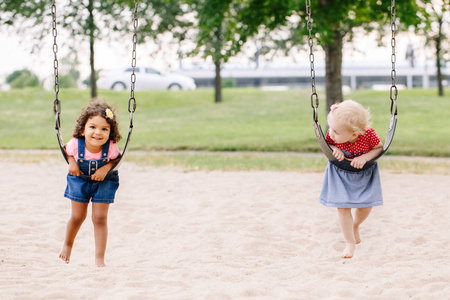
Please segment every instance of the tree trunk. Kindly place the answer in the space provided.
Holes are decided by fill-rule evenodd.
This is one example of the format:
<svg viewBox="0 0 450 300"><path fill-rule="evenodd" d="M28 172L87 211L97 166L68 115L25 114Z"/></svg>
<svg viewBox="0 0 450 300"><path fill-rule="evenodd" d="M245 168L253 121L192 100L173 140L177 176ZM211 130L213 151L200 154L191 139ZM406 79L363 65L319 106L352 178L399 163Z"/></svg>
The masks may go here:
<svg viewBox="0 0 450 300"><path fill-rule="evenodd" d="M326 67L325 83L326 85L326 93L327 113L329 110L331 105L335 103L343 101L342 84L342 40L343 38L340 33L338 24L333 24L334 29L333 34L333 42L330 44L324 46L325 53Z"/></svg>
<svg viewBox="0 0 450 300"><path fill-rule="evenodd" d="M93 98L97 97L97 90L95 69L94 60L94 35L95 29L93 11L93 4L94 0L89 0L88 10L89 12L88 24L89 28L89 32L90 54L90 69L91 73L90 75L91 93L91 97Z"/></svg>
<svg viewBox="0 0 450 300"><path fill-rule="evenodd" d="M215 103L219 103L222 102L221 85L221 65L220 60L218 60L214 62L215 66Z"/></svg>
<svg viewBox="0 0 450 300"><path fill-rule="evenodd" d="M440 17L438 20L439 27L439 31L438 35L435 40L436 44L436 59L437 75L438 91L438 95L443 97L444 93L443 85L442 83L443 79L441 67L441 50L442 36L443 38L442 31L442 25L443 21Z"/></svg>
<svg viewBox="0 0 450 300"><path fill-rule="evenodd" d="M437 38L436 43L437 52L436 59L437 75L438 93L439 96L443 96L444 94L443 85L442 80L443 82L443 78L441 68L440 49L440 42L441 42L440 38Z"/></svg>

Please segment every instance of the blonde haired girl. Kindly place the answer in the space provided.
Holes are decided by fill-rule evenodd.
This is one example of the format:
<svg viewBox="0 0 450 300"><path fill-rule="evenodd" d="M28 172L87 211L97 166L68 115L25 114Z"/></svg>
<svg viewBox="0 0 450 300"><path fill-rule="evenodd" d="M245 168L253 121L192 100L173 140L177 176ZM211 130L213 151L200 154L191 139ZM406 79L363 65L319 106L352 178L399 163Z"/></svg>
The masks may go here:
<svg viewBox="0 0 450 300"><path fill-rule="evenodd" d="M373 206L383 205L383 201L379 171L377 163L365 170L353 171L343 170L329 161L325 173L320 202L326 206L337 207L341 229L347 244L341 256L345 258L352 258L357 244L361 242L359 231L359 226L369 215ZM362 169L366 163L379 155L383 150L383 146L378 135L370 126L370 112L360 104L351 100L347 100L341 103L332 105L327 118L329 128L325 139L333 151L333 155L338 161L349 160L352 167L356 169ZM351 208L355 209L354 218L351 212Z"/></svg>

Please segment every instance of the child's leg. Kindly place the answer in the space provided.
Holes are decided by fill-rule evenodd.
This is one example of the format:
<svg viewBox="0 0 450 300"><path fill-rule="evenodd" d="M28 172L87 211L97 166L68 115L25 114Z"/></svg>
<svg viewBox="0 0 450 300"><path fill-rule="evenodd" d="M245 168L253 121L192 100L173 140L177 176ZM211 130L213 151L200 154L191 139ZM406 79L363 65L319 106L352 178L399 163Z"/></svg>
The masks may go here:
<svg viewBox="0 0 450 300"><path fill-rule="evenodd" d="M95 262L97 266L102 267L106 266L104 260L106 248L108 232L107 221L108 214L109 204L105 203L93 203L92 210L92 220L94 225L95 245Z"/></svg>
<svg viewBox="0 0 450 300"><path fill-rule="evenodd" d="M356 244L358 244L362 241L361 240L359 232L359 227L362 222L368 217L372 209L372 207L367 207L369 208L359 208L355 210L355 215L353 227L354 235L356 242Z"/></svg>
<svg viewBox="0 0 450 300"><path fill-rule="evenodd" d="M341 256L341 257L346 258L351 258L353 255L355 250L356 244L353 229L353 219L350 208L338 208L338 212L341 229L344 236L344 238L346 242L346 247L343 252Z"/></svg>
<svg viewBox="0 0 450 300"><path fill-rule="evenodd" d="M71 201L72 211L71 216L68 222L66 230L65 240L59 256L64 262L69 263L72 249L74 242L76 236L81 226L86 218L87 212L88 203L83 203L75 201Z"/></svg>

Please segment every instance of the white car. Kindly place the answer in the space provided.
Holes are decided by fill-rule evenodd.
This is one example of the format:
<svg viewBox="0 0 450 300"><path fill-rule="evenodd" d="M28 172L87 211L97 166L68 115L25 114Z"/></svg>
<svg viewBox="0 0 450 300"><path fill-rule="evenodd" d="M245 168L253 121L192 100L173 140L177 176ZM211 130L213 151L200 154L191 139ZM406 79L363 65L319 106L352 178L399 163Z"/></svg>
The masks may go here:
<svg viewBox="0 0 450 300"><path fill-rule="evenodd" d="M136 77L135 90L192 90L196 89L196 85L193 79L184 75L173 73L162 73L155 69L144 67L135 67L135 73ZM111 89L119 91L125 90L129 90L131 85L131 80L132 68L130 67L122 71L100 72L99 78L97 81L97 87L100 89Z"/></svg>

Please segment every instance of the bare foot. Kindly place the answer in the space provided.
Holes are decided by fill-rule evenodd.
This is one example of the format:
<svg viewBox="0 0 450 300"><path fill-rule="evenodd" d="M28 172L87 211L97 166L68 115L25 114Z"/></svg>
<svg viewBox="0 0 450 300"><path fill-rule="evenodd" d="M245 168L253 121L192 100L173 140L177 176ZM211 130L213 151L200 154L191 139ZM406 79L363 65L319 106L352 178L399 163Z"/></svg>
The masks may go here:
<svg viewBox="0 0 450 300"><path fill-rule="evenodd" d="M356 243L356 244L360 244L361 242L361 240L359 232L359 226L354 226L353 229L355 239Z"/></svg>
<svg viewBox="0 0 450 300"><path fill-rule="evenodd" d="M355 250L356 244L349 244L347 243L345 248L341 255L342 258L352 258Z"/></svg>
<svg viewBox="0 0 450 300"><path fill-rule="evenodd" d="M72 249L72 247L65 245L64 245L60 253L59 258L67 264L70 262L70 257Z"/></svg>
<svg viewBox="0 0 450 300"><path fill-rule="evenodd" d="M95 262L96 266L99 267L106 267L106 265L104 261L104 259L96 259Z"/></svg>

